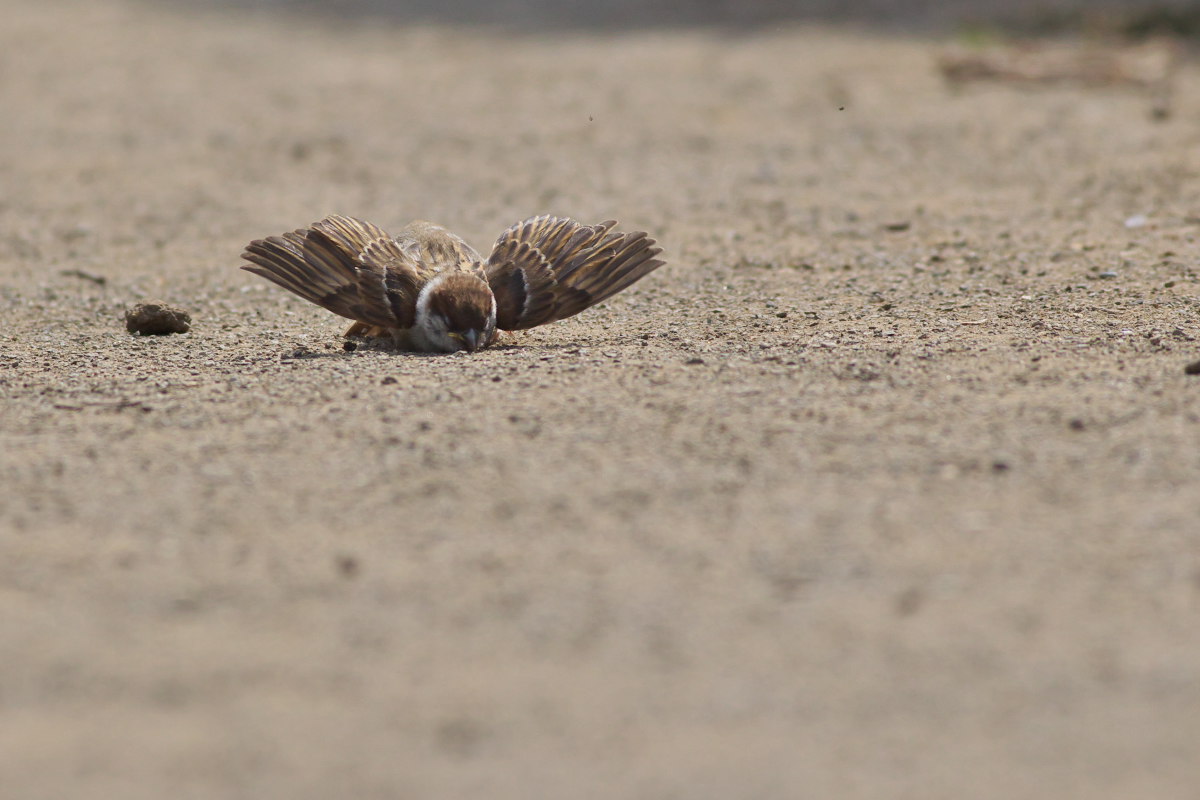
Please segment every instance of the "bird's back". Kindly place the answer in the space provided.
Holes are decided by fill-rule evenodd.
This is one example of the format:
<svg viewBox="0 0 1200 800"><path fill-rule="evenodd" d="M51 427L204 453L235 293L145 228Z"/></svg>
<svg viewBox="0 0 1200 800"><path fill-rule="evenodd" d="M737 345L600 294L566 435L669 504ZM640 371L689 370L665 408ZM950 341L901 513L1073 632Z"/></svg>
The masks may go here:
<svg viewBox="0 0 1200 800"><path fill-rule="evenodd" d="M392 236L405 254L434 271L439 272L449 269L467 268L471 265L482 260L480 254L464 240L443 227L424 220L414 220Z"/></svg>

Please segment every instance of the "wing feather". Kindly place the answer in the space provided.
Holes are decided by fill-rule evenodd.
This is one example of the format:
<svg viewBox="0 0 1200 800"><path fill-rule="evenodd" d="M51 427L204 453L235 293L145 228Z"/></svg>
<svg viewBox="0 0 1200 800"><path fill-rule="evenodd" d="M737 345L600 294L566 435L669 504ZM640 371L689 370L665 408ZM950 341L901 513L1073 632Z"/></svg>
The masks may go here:
<svg viewBox="0 0 1200 800"><path fill-rule="evenodd" d="M241 256L253 265L243 267L312 302L342 316L370 325L391 328L411 328L415 314L415 302L420 289L433 273L429 268L407 255L395 240L376 225L334 214L309 227L251 242Z"/></svg>
<svg viewBox="0 0 1200 800"><path fill-rule="evenodd" d="M662 251L643 231L622 234L613 232L617 221L608 220L596 225L583 225L569 218L539 216L517 223L504 232L497 241L483 269L497 301L497 327L506 330L519 330L566 318L610 297L664 264L654 257Z"/></svg>

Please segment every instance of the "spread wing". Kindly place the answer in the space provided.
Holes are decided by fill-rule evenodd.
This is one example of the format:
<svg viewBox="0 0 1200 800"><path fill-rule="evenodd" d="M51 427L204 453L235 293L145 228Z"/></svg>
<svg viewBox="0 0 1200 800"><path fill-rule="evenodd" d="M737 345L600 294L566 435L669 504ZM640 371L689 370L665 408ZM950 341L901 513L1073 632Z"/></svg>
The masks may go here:
<svg viewBox="0 0 1200 800"><path fill-rule="evenodd" d="M566 318L604 300L632 284L665 263L654 258L662 251L645 232L619 233L611 231L618 224L612 220L589 226L564 218L540 216L516 224L505 231L497 241L484 269L497 303L497 327L506 330L524 329Z"/></svg>
<svg viewBox="0 0 1200 800"><path fill-rule="evenodd" d="M339 315L371 325L393 328L411 328L415 314L415 303L421 287L435 273L431 268L406 253L394 239L375 225L347 217L334 215L303 229L250 242L242 256L254 265L242 267L267 279L298 295Z"/></svg>

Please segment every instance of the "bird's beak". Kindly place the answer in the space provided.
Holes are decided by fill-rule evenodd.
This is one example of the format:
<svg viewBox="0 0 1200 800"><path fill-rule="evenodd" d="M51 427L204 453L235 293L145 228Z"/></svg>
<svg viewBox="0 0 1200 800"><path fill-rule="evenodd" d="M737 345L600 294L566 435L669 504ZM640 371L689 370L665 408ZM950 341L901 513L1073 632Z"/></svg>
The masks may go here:
<svg viewBox="0 0 1200 800"><path fill-rule="evenodd" d="M479 332L473 329L467 331L463 334L462 338L467 350L470 352L474 352L478 349L479 339Z"/></svg>

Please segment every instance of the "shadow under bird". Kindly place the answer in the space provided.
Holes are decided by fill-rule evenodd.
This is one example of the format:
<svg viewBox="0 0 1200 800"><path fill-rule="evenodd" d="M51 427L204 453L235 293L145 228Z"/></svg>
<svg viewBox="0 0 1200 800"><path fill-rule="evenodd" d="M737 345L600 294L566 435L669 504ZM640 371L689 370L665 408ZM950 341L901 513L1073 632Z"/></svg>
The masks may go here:
<svg viewBox="0 0 1200 800"><path fill-rule="evenodd" d="M662 265L656 241L643 232L619 233L614 220L586 226L566 217L538 216L513 225L500 236L486 260L460 237L433 223L414 221L393 236L373 224L334 214L306 228L251 242L241 256L253 264L243 267L322 307L354 321L345 336L391 336L400 348L430 352L475 351L495 343L499 331L517 331L567 318L616 294Z"/></svg>

